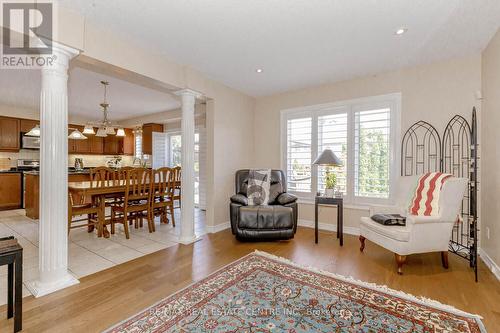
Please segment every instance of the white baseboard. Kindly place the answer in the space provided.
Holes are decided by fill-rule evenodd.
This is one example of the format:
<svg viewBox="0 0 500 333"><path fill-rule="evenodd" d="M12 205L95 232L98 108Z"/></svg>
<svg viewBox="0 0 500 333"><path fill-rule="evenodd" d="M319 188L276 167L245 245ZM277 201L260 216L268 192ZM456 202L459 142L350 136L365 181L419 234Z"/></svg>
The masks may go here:
<svg viewBox="0 0 500 333"><path fill-rule="evenodd" d="M481 248L479 248L478 251L479 255L483 261L490 270L497 278L499 281L500 279L500 266Z"/></svg>
<svg viewBox="0 0 500 333"><path fill-rule="evenodd" d="M207 233L216 233L222 231L231 227L230 222L228 221L223 223L222 223L212 226L206 226L206 228L205 228Z"/></svg>
<svg viewBox="0 0 500 333"><path fill-rule="evenodd" d="M231 227L229 220L228 222L221 223L214 226L206 226L206 233L216 233L222 231ZM355 227L344 226L344 233L352 235L359 236L360 233L359 228ZM319 223L319 229L329 231L336 232L336 225L324 223ZM309 220L299 219L298 222L298 226L312 228L314 228L314 222Z"/></svg>
<svg viewBox="0 0 500 333"><path fill-rule="evenodd" d="M321 230L336 232L337 230L336 224L319 223L318 225L318 229ZM359 236L360 232L359 228L355 227L344 226L343 228L343 232L350 235ZM302 219L298 219L298 226L310 228L314 228L314 221Z"/></svg>

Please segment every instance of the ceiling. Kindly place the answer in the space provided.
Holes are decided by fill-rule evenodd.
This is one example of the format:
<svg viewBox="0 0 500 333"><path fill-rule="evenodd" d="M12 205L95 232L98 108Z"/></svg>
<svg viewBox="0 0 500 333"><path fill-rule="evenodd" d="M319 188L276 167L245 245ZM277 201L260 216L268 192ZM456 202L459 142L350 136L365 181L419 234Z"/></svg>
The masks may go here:
<svg viewBox="0 0 500 333"><path fill-rule="evenodd" d="M59 0L60 4L83 14L87 20L124 36L138 45L167 56L178 63L190 66L204 73L209 77L253 96L260 96L368 75L410 66L479 53L483 49L499 27L500 17L500 0L468 0L272 0L150 0L146 2L135 0ZM401 27L407 28L408 32L398 37L394 32ZM256 73L256 68L263 68L263 73Z"/></svg>
<svg viewBox="0 0 500 333"><path fill-rule="evenodd" d="M108 88L109 118L113 121L117 121L140 116L179 108L181 103L172 95L138 85L109 76L101 74L85 69L75 67L70 70L69 77L69 114L73 119L90 120L102 119L102 112L99 105L103 100L103 88L99 81L103 80L111 83ZM4 70L0 76L0 104L38 110L41 83L39 70Z"/></svg>

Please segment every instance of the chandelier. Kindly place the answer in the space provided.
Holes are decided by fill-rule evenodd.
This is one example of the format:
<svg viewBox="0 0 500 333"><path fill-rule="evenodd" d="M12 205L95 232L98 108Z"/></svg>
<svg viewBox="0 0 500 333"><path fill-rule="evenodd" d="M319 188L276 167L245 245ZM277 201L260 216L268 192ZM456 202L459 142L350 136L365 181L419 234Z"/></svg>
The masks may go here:
<svg viewBox="0 0 500 333"><path fill-rule="evenodd" d="M107 87L109 86L109 82L105 81L99 81L103 85L104 91L104 97L103 102L99 104L101 106L103 114L103 120L96 122L88 122L85 127L83 131L84 134L94 134L98 137L105 137L108 135L125 136L124 128L118 125L111 122L108 117L108 109L110 105L107 101ZM97 132L98 133L94 132L94 127L97 127Z"/></svg>

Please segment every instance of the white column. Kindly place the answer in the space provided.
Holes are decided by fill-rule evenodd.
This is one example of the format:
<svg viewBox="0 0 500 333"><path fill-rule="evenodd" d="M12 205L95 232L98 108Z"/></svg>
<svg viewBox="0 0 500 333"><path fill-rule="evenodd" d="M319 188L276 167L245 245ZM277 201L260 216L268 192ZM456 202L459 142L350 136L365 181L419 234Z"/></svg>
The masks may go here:
<svg viewBox="0 0 500 333"><path fill-rule="evenodd" d="M41 129L40 160L40 210L39 233L39 279L27 282L27 287L36 298L77 283L77 279L68 272L68 239L67 235L68 207L68 117L68 67L70 59L78 53L74 50L60 45L53 45L53 53L56 59L52 65L41 69L40 125Z"/></svg>
<svg viewBox="0 0 500 333"><path fill-rule="evenodd" d="M194 228L194 181L195 177L194 172L194 159L195 119L194 115L196 98L201 97L201 94L189 89L184 89L175 93L181 97L182 101L182 117L181 121L182 139L182 159L181 198L181 228L179 241L184 244L188 244L193 243L196 239Z"/></svg>

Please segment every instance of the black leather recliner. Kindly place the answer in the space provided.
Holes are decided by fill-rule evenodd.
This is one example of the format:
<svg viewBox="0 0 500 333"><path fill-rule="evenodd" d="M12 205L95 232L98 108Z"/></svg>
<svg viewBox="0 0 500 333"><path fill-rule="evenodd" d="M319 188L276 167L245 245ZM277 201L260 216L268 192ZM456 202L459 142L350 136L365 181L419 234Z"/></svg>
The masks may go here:
<svg viewBox="0 0 500 333"><path fill-rule="evenodd" d="M280 170L271 170L271 182L269 204L258 206L248 206L247 190L249 169L236 171L235 180L236 194L231 197L230 210L231 227L233 232L239 240L284 240L293 238L297 228L298 208L297 201L297 197L287 192L285 174Z"/></svg>

